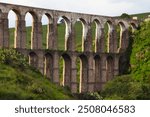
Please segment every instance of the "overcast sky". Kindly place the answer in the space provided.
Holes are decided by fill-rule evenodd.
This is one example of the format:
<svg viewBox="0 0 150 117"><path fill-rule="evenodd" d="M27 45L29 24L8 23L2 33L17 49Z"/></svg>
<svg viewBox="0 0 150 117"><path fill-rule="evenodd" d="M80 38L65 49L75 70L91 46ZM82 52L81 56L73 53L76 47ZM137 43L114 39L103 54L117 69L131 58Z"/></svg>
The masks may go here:
<svg viewBox="0 0 150 117"><path fill-rule="evenodd" d="M62 10L67 11L71 11L85 13L101 15L114 16L120 15L123 13L133 14L138 13L146 12L150 12L150 0L1 0L1 2L9 3L14 4L18 4L22 5L38 7L52 9Z"/></svg>

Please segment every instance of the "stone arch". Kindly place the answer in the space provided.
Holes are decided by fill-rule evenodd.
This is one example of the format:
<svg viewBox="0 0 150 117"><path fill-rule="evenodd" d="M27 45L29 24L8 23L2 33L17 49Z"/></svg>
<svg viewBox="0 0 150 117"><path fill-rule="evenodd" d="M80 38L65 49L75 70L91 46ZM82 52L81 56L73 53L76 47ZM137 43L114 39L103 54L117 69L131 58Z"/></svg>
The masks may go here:
<svg viewBox="0 0 150 117"><path fill-rule="evenodd" d="M101 59L99 55L96 55L94 58L94 71L95 77L94 75L95 79L95 91L100 91L102 87L101 84L102 80L102 76L101 65Z"/></svg>
<svg viewBox="0 0 150 117"><path fill-rule="evenodd" d="M79 90L80 94L82 92L87 92L88 90L88 59L86 55L83 54L79 56L80 60L80 83Z"/></svg>
<svg viewBox="0 0 150 117"><path fill-rule="evenodd" d="M130 25L132 29L132 32L134 32L138 27L136 23L132 22L131 21Z"/></svg>
<svg viewBox="0 0 150 117"><path fill-rule="evenodd" d="M113 28L114 30L112 21L108 20L107 20L104 25L104 31L105 35L104 33L105 37L105 50L104 48L105 52L109 53L112 52L113 52L113 44L114 46L113 41Z"/></svg>
<svg viewBox="0 0 150 117"><path fill-rule="evenodd" d="M117 52L121 52L125 51L125 50L127 46L127 42L126 41L128 40L127 37L128 39L127 34L127 30L128 32L127 28L128 29L125 23L121 21L118 22L119 30L119 31L118 30L117 28L117 33L118 31L119 33L117 36ZM115 45L116 45L116 44L115 43Z"/></svg>
<svg viewBox="0 0 150 117"><path fill-rule="evenodd" d="M41 21L43 26L44 25L46 25L42 27L42 48L47 49L52 49L52 45L53 41L52 36L53 27L52 23L53 25L52 16L48 13L44 13L42 16ZM43 24L43 22L47 22L45 23ZM46 19L47 21L48 22L45 21Z"/></svg>
<svg viewBox="0 0 150 117"><path fill-rule="evenodd" d="M69 50L70 49L69 46L69 35L71 31L70 21L69 18L68 18L65 16L60 16L58 20L59 21L61 26L60 25L61 30L57 29L59 30L56 32L61 33L61 35L60 33L59 35L58 33L58 49L63 50ZM65 24L65 28L64 26ZM63 35L62 33L64 33Z"/></svg>
<svg viewBox="0 0 150 117"><path fill-rule="evenodd" d="M86 48L88 48L87 39L86 41L87 38L88 28L86 20L83 19L83 18L79 18L77 19L75 25L77 22L81 22L82 26L82 35L81 33L82 37L81 36L82 40L81 38L82 42L82 49L75 49L77 50L81 51L79 50L84 51L86 51ZM78 39L79 42L81 40L79 39ZM76 45L77 45L77 42L76 42L75 41ZM75 33L76 38L77 36ZM76 29L75 32L76 33ZM77 41L77 38L76 40Z"/></svg>
<svg viewBox="0 0 150 117"><path fill-rule="evenodd" d="M16 48L18 48L18 44L21 43L17 41L21 41L19 38L20 34L19 29L20 31L19 27L20 23L19 24L20 16L20 11L16 9L13 9L13 8L9 10L8 15L9 25L8 23L10 29L11 28L11 30L9 30L9 47ZM16 20L13 22L15 23L14 26L15 27L10 27L10 26L12 19L10 19L12 16L13 13L15 15L15 19L12 20Z"/></svg>
<svg viewBox="0 0 150 117"><path fill-rule="evenodd" d="M71 59L69 55L65 53L65 54L62 55L64 61L63 68L63 86L66 86L71 87Z"/></svg>
<svg viewBox="0 0 150 117"><path fill-rule="evenodd" d="M112 56L108 56L106 62L106 81L112 80L114 76L114 60Z"/></svg>
<svg viewBox="0 0 150 117"><path fill-rule="evenodd" d="M44 75L49 79L51 80L49 81L53 81L53 57L50 53L46 53L44 56Z"/></svg>
<svg viewBox="0 0 150 117"><path fill-rule="evenodd" d="M99 20L98 19L94 19L93 22L93 24L94 22L96 26L95 27L95 32L94 37L92 35L92 38L94 38L94 46L95 46L94 49L95 52L99 52L100 50L100 45L101 47L100 43L101 44L100 40L101 42L100 38L101 40L100 36L101 38L101 32L102 34L101 29L101 25ZM92 32L93 32L93 31L92 30Z"/></svg>
<svg viewBox="0 0 150 117"><path fill-rule="evenodd" d="M31 33L29 29L30 28L26 28L27 32L28 32L27 34L26 32L27 42L30 40L31 44L30 45L30 49L37 49L39 44L40 44L42 43L38 43L38 37L39 39L38 35L39 35L38 29L39 31L38 26L38 16L37 15L34 11L30 11L30 10L26 12L25 15L25 19L28 13L31 17L32 15L32 22L31 29ZM29 43L26 43L26 45L26 49L28 45L27 44L29 44ZM30 36L28 36L28 35L29 32L29 35L32 35ZM27 27L27 23L26 21L26 25Z"/></svg>
<svg viewBox="0 0 150 117"><path fill-rule="evenodd" d="M38 57L36 53L34 52L30 52L29 55L29 64L35 68L38 68Z"/></svg>

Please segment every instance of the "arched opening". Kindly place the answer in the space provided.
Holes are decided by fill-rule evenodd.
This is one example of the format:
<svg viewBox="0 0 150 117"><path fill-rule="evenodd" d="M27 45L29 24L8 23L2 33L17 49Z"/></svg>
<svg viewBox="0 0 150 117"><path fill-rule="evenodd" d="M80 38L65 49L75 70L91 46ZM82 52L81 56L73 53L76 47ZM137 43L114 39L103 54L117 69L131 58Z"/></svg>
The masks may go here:
<svg viewBox="0 0 150 117"><path fill-rule="evenodd" d="M80 18L79 20L78 18L74 26L75 28L75 50L79 52L80 52L84 51L85 47L84 49L84 42L87 40L85 40L87 29L86 28L86 24L85 20Z"/></svg>
<svg viewBox="0 0 150 117"><path fill-rule="evenodd" d="M80 55L80 89L79 87L80 91L79 89L80 94L82 92L87 92L88 90L88 60L86 56L84 55Z"/></svg>
<svg viewBox="0 0 150 117"><path fill-rule="evenodd" d="M16 10L10 10L8 14L9 26L9 47L12 48L16 48L16 41L17 33L16 30L17 32L17 28L18 22L17 24L18 18L18 14Z"/></svg>
<svg viewBox="0 0 150 117"><path fill-rule="evenodd" d="M94 67L95 81L95 91L100 91L102 87L101 84L102 86L101 82L102 84L101 71L101 60L99 55L96 55L94 58Z"/></svg>
<svg viewBox="0 0 150 117"><path fill-rule="evenodd" d="M111 35L113 27L112 26L112 22L111 21L107 21L104 26L104 33L105 37L104 35L104 41L105 45L104 48L104 52L108 53L111 52L111 49L113 45L112 42L113 41L111 36L113 35Z"/></svg>
<svg viewBox="0 0 150 117"><path fill-rule="evenodd" d="M49 20L50 16L48 14L44 14L42 17L42 48L44 49L48 49L48 48L47 44L49 39L49 35L50 29L49 31L50 27L49 29L50 24L49 26L50 22Z"/></svg>
<svg viewBox="0 0 150 117"><path fill-rule="evenodd" d="M102 33L100 27L101 29L100 23L96 18L93 22L92 27L92 31L93 45L92 46L93 52L100 52L101 50L101 41L100 43L101 39L100 41L101 37L102 34L100 33Z"/></svg>
<svg viewBox="0 0 150 117"><path fill-rule="evenodd" d="M57 27L58 41L58 50L68 50L68 46L69 42L68 44L68 38L67 38L69 34L69 22L68 18L67 18L64 16L63 16L59 18L58 21Z"/></svg>
<svg viewBox="0 0 150 117"><path fill-rule="evenodd" d="M132 27L132 32L133 32L137 29L137 25L134 23L130 23L131 29Z"/></svg>
<svg viewBox="0 0 150 117"><path fill-rule="evenodd" d="M26 26L26 39L27 37L26 42L26 48L29 49L33 49L37 48L37 40L38 40L36 36L37 34L36 29L37 31L37 20L36 22L37 18L37 17L34 12L27 12L25 16Z"/></svg>
<svg viewBox="0 0 150 117"><path fill-rule="evenodd" d="M31 42L32 34L33 22L34 20L32 15L30 15L32 14L28 12L28 14L27 12L25 17L26 25L26 47L27 49L31 49Z"/></svg>
<svg viewBox="0 0 150 117"><path fill-rule="evenodd" d="M38 56L35 54L37 53L31 52L29 54L29 63L32 67L37 68L38 68Z"/></svg>
<svg viewBox="0 0 150 117"><path fill-rule="evenodd" d="M126 45L125 46L126 42L125 44L126 40L124 39L126 39L125 35L126 37L125 33L126 29L124 23L123 22L119 22L117 26L117 49L119 53L122 49L125 49Z"/></svg>
<svg viewBox="0 0 150 117"><path fill-rule="evenodd" d="M113 57L109 56L108 58L107 56L106 65L106 80L108 81L113 79L114 75L114 62Z"/></svg>
<svg viewBox="0 0 150 117"><path fill-rule="evenodd" d="M71 59L69 55L65 54L62 55L64 61L63 64L63 86L66 86L71 87Z"/></svg>
<svg viewBox="0 0 150 117"><path fill-rule="evenodd" d="M53 74L53 58L51 54L47 53L48 54L45 54L44 68L44 75L49 79L51 80L49 81L53 81L53 76L52 78Z"/></svg>

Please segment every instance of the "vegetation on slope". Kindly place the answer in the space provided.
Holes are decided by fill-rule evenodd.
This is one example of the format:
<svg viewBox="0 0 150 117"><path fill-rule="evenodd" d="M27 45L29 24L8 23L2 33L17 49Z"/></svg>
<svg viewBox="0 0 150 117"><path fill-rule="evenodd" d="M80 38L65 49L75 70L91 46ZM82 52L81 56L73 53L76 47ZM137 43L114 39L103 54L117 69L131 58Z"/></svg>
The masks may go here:
<svg viewBox="0 0 150 117"><path fill-rule="evenodd" d="M132 52L130 57L131 67L131 72L129 75L119 76L113 80L107 83L104 89L101 93L104 99L150 99L150 22L145 22L141 24L140 29L135 32L133 38Z"/></svg>
<svg viewBox="0 0 150 117"><path fill-rule="evenodd" d="M4 49L6 50L0 50L0 99L43 99L73 99L73 97L70 92L66 89L55 85L51 83L48 79L44 78L41 73L40 73L36 70L28 65L26 59L21 55L14 50L8 50Z"/></svg>

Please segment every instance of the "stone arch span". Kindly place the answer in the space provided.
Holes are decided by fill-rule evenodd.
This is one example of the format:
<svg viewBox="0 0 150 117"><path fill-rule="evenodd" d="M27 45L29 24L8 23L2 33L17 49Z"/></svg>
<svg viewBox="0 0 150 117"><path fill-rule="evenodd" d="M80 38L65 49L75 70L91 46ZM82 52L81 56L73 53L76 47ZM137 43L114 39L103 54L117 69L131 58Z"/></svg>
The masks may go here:
<svg viewBox="0 0 150 117"><path fill-rule="evenodd" d="M122 55L126 50L129 41L129 37L128 28L130 24L135 30L139 23L138 21L121 19L113 17L109 17L97 15L78 13L74 13L70 12L54 10L30 7L26 6L14 5L10 4L0 3L0 48L9 48L9 37L8 14L10 10L14 10L18 15L15 40L15 44L14 48L21 53L28 57L29 57L29 64L38 69L42 74L47 76L52 82L59 85L59 60L61 56L64 61L64 78L63 82L64 86L70 87L72 92L76 93L78 88L77 85L77 77L76 79L77 69L76 60L80 58L80 89L79 87L80 92L87 92L98 91L102 88L101 84L105 84L109 80L113 79L119 72L119 61L118 56ZM62 51L58 50L57 31L57 25L58 17L62 17L67 25L66 30L65 38L66 43L65 45L66 49ZM26 24L25 17L28 12L32 15L33 19L32 30L32 36L31 38L32 42L30 50L26 48ZM75 45L75 28L74 26L78 18L82 24L82 39L79 41L82 41L82 51L76 50ZM42 24L41 20L44 13L49 20L47 28L48 32L47 33L46 45L46 49L42 49ZM116 25L118 22L121 27L122 32L120 35L121 39L120 44L120 49L121 50L117 51L116 44L117 44L116 39ZM96 25L95 42L95 51L92 50L92 31L91 26L94 21ZM105 35L104 31L105 33L104 24L107 23L109 28L108 32L107 52L104 51L105 42L104 44Z"/></svg>

